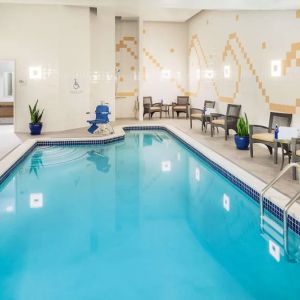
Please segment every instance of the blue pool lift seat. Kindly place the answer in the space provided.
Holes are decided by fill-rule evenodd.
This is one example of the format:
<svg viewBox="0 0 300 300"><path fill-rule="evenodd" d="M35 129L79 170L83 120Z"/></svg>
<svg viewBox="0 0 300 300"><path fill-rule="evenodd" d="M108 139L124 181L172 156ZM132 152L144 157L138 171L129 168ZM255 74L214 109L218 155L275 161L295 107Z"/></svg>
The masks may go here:
<svg viewBox="0 0 300 300"><path fill-rule="evenodd" d="M105 104L101 104L96 107L96 111L95 112L96 116L95 120L88 120L87 122L91 125L88 129L88 133L89 131L92 135L93 134L99 129L100 133L107 133L107 132L111 134L115 132L114 131L109 121L109 117L108 117L110 113L109 108L109 106Z"/></svg>

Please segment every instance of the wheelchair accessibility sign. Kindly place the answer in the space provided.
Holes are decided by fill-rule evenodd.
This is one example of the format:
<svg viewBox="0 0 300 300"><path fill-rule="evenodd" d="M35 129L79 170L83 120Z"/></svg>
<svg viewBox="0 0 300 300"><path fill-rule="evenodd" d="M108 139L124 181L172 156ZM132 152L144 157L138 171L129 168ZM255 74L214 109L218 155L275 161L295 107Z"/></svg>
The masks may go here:
<svg viewBox="0 0 300 300"><path fill-rule="evenodd" d="M75 94L79 94L83 93L83 92L80 86L78 79L74 78L73 81L72 85L72 89L71 89L70 93Z"/></svg>

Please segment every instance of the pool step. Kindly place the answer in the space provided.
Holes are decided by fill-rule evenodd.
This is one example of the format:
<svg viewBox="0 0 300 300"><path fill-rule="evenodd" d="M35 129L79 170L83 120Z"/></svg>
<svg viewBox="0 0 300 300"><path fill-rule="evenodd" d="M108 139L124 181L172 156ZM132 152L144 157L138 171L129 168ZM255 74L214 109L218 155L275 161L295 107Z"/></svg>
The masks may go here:
<svg viewBox="0 0 300 300"><path fill-rule="evenodd" d="M267 240L271 239L278 242L281 245L279 246L283 246L284 241L283 239L283 235L281 234L276 230L268 224L266 223L264 227L263 234L262 234L265 238Z"/></svg>
<svg viewBox="0 0 300 300"><path fill-rule="evenodd" d="M276 222L267 216L265 214L263 217L263 221L266 223L272 228L276 231L281 235L283 235L283 227L281 226Z"/></svg>

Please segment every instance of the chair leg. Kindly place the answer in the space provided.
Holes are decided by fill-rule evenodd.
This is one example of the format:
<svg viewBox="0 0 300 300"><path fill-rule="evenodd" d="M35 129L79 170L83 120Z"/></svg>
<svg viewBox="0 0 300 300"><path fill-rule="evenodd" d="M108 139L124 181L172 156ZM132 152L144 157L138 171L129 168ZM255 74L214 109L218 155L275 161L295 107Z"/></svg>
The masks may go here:
<svg viewBox="0 0 300 300"><path fill-rule="evenodd" d="M267 145L267 147L269 151L270 155L274 154L273 153L273 148L272 147Z"/></svg>
<svg viewBox="0 0 300 300"><path fill-rule="evenodd" d="M274 149L274 163L277 164L278 162L278 149L277 142L275 142Z"/></svg>
<svg viewBox="0 0 300 300"><path fill-rule="evenodd" d="M172 108L172 117L174 120L174 110Z"/></svg>
<svg viewBox="0 0 300 300"><path fill-rule="evenodd" d="M211 137L213 137L214 129L214 127L211 123Z"/></svg>
<svg viewBox="0 0 300 300"><path fill-rule="evenodd" d="M292 169L293 176L293 180L296 180L297 178L297 174L296 173L297 169L298 168L294 167Z"/></svg>
<svg viewBox="0 0 300 300"><path fill-rule="evenodd" d="M229 130L225 128L225 141L227 141L229 132Z"/></svg>
<svg viewBox="0 0 300 300"><path fill-rule="evenodd" d="M250 157L253 158L253 143L251 139L250 142Z"/></svg>
<svg viewBox="0 0 300 300"><path fill-rule="evenodd" d="M284 161L284 151L283 147L281 147L282 153L282 158L280 171L281 170L283 169Z"/></svg>
<svg viewBox="0 0 300 300"><path fill-rule="evenodd" d="M190 129L192 129L192 118L190 118Z"/></svg>

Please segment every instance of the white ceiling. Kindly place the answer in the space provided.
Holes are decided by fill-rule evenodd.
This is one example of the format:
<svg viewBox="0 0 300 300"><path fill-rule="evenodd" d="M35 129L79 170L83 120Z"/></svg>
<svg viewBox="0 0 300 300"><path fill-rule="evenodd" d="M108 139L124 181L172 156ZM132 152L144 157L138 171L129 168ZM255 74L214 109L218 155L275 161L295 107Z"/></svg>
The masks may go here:
<svg viewBox="0 0 300 300"><path fill-rule="evenodd" d="M300 0L0 0L0 3L14 3L37 4L57 4L83 6L105 7L109 7L115 11L115 14L124 17L141 17L145 20L166 21L185 21L200 11L208 9L216 9L220 10L225 9L229 10L240 9L254 10L265 9L275 10L280 9L300 9Z"/></svg>

